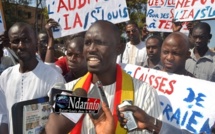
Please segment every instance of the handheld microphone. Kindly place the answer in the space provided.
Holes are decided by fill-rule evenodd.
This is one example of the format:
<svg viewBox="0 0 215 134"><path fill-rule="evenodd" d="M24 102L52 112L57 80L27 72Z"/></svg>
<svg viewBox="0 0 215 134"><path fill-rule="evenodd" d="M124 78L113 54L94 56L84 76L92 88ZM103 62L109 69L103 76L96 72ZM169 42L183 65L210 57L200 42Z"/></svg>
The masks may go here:
<svg viewBox="0 0 215 134"><path fill-rule="evenodd" d="M81 108L79 106L81 102L84 102L83 99L87 99L87 93L84 89L80 88L77 88L77 89L73 91L72 95L58 94L56 94L55 113L56 112L61 114L70 120L75 123L77 123L83 114L85 112L81 112L77 111L77 108ZM74 104L71 104L71 100L72 102Z"/></svg>
<svg viewBox="0 0 215 134"><path fill-rule="evenodd" d="M88 97L97 98L101 100L101 102L107 103L106 104L109 108L109 105L104 91L102 83L99 81L97 81L94 86L88 94ZM98 112L90 113L92 117L92 118L97 119L102 115L103 111L101 105L99 105Z"/></svg>
<svg viewBox="0 0 215 134"><path fill-rule="evenodd" d="M63 113L61 112L68 113L97 113L99 109L100 105L100 98L90 98L86 97L87 95L86 91L83 89L79 88L75 90L72 95L57 94L56 96L55 111L57 113Z"/></svg>
<svg viewBox="0 0 215 134"><path fill-rule="evenodd" d="M58 94L72 94L72 91L66 90L65 84L63 83L56 83L51 90L51 91L49 98L49 102L51 106L52 105L55 103L57 93Z"/></svg>
<svg viewBox="0 0 215 134"><path fill-rule="evenodd" d="M81 88L77 88L77 89L73 91L72 95L74 96L87 97L87 92L83 89Z"/></svg>

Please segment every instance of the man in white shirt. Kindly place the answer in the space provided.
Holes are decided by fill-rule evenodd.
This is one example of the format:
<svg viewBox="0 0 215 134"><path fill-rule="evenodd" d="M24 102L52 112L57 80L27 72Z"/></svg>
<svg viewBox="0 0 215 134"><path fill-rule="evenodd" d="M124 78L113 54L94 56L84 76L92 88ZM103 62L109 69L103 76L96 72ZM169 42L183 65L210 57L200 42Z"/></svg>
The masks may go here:
<svg viewBox="0 0 215 134"><path fill-rule="evenodd" d="M1 123L8 123L9 127L9 134L13 134L12 118L11 113L11 109L13 105L18 102L47 96L49 90L53 87L55 83L64 82L64 79L60 73L59 73L51 67L45 64L40 60L36 59L36 50L37 40L36 35L32 27L28 24L20 22L16 22L10 29L9 32L9 36L11 47L16 53L19 59L19 64L16 65L7 69L1 74L0 79L0 90L5 98L4 100L5 102L1 108L0 106L0 112L3 116L3 118L8 117L8 120L3 120L5 121ZM5 109L7 109L6 111L5 113Z"/></svg>
<svg viewBox="0 0 215 134"><path fill-rule="evenodd" d="M126 33L130 41L126 44L126 47L123 54L122 59L122 63L138 65L143 65L143 63L147 60L147 56L145 42L141 41L139 28L135 22L129 21L126 26Z"/></svg>
<svg viewBox="0 0 215 134"><path fill-rule="evenodd" d="M132 100L134 105L136 105L142 109L153 118L157 118L161 119L162 115L159 101L158 96L155 90L147 83L138 80L132 77L122 70L120 66L116 64L116 60L117 56L121 53L122 45L120 42L120 33L118 28L110 22L101 20L94 23L89 29L86 33L85 37L85 41L84 48L83 52L87 62L88 71L89 71L86 75L79 79L65 84L67 90L70 90L82 87L85 90L91 92L92 88L97 81L101 81L103 85L103 89L107 98L108 104L114 117L114 124L112 124L116 127L114 130L116 134L126 132L126 130L119 125L117 118L117 106L124 100ZM73 113L69 114L75 117L70 117L69 119L65 118L64 115L51 114L48 122L46 128L46 132L52 134L61 134L68 133L72 129L74 134L80 133L85 134L94 134L95 130L94 126L87 113L82 120L82 117L77 124L73 121L77 116ZM136 129L128 133L137 134L148 134L149 132L146 127L143 131Z"/></svg>

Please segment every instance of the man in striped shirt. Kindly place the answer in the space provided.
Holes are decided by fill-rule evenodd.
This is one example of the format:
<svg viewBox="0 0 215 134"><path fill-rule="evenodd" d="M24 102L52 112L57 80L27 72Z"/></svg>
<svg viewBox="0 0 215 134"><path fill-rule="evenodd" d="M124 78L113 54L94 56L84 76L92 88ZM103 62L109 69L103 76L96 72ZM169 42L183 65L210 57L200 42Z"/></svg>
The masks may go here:
<svg viewBox="0 0 215 134"><path fill-rule="evenodd" d="M120 104L124 100L129 99L121 97L127 93L123 92L128 89L122 85L127 85L133 89L131 95L133 94L133 104L139 107L145 111L150 117L155 118L162 119L162 115L159 101L158 96L155 90L148 84L142 81L135 79L123 72L121 68L116 64L116 60L117 56L121 52L120 33L119 29L113 24L107 21L100 20L96 22L90 27L85 36L84 55L87 61L88 72L92 75L89 82L89 93L92 88L95 82L99 81L103 84L103 88L107 99L110 110L115 118L114 122L114 126L118 126L117 127L115 132L122 127L117 125L116 109L118 105L117 98L121 98ZM75 117L70 116L70 119L64 117L64 115L51 114L48 122L46 128L46 133L51 133L53 134L62 133L60 134L67 133L72 129L74 130L75 125L77 126L76 122L74 122ZM83 134L92 134L96 133L94 125L91 120L89 115L87 113L82 120L81 127L79 131ZM137 129L127 133L136 134L146 134L153 130L146 128L142 130ZM66 84L66 89L69 90L74 89L77 83L80 83L79 79ZM128 82L124 82L124 79L119 80L120 77L124 78L125 77L127 78ZM121 70L122 74L118 74ZM83 87L85 86L87 82L85 82ZM76 114L71 113L72 116ZM130 81L131 85L128 85ZM121 86L121 88L116 88Z"/></svg>

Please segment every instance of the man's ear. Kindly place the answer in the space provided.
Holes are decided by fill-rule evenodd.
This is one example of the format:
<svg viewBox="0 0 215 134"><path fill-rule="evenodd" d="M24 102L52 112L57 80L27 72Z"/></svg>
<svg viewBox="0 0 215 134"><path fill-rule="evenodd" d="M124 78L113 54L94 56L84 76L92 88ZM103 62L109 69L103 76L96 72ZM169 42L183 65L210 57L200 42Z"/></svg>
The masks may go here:
<svg viewBox="0 0 215 134"><path fill-rule="evenodd" d="M186 59L190 58L191 52L189 50L186 55Z"/></svg>
<svg viewBox="0 0 215 134"><path fill-rule="evenodd" d="M213 38L212 37L212 34L209 34L209 39Z"/></svg>

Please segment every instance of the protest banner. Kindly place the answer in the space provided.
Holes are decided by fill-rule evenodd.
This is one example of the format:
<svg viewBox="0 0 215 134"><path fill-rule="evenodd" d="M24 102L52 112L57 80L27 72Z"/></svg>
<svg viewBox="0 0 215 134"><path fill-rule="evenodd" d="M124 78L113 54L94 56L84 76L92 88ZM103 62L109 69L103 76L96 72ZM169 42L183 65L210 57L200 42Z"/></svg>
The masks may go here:
<svg viewBox="0 0 215 134"><path fill-rule="evenodd" d="M146 21L148 28L146 28L150 31L167 32L172 32L172 21L174 18L174 12L175 4L175 0L148 0L147 5ZM188 30L186 26L186 23L183 23L182 26L181 32L186 33L188 33Z"/></svg>
<svg viewBox="0 0 215 134"><path fill-rule="evenodd" d="M6 28L6 24L5 24L3 10L2 3L0 0L0 35L3 34Z"/></svg>
<svg viewBox="0 0 215 134"><path fill-rule="evenodd" d="M215 18L215 0L176 0L175 7L174 17L176 20L177 21L185 21L202 20Z"/></svg>
<svg viewBox="0 0 215 134"><path fill-rule="evenodd" d="M53 30L54 37L56 38L80 32L85 31L91 26L91 24L97 20L107 20L114 23L118 23L129 20L129 16L127 8L126 1L124 0L48 0L50 1L46 1L46 3L48 10L49 18L52 18L60 24L60 27Z"/></svg>
<svg viewBox="0 0 215 134"><path fill-rule="evenodd" d="M210 130L211 126L214 124L215 118L215 103L214 99L215 97L215 93L214 86L215 88L215 83L203 80L193 78L188 76L172 74L156 70L128 64L121 64L122 68L129 74L133 77L145 82L149 83L153 87L154 87L157 92L158 93L162 110L162 114L165 121L177 127L189 130L192 133L196 133L204 132L208 134L211 133Z"/></svg>

